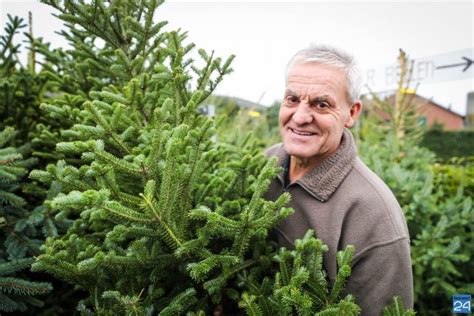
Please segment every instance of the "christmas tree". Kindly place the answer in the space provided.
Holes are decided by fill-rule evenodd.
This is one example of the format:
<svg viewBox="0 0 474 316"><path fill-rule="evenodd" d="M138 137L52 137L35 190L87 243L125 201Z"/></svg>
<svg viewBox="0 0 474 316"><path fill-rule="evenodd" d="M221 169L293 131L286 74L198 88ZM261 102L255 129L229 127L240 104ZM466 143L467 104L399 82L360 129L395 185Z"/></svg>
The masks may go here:
<svg viewBox="0 0 474 316"><path fill-rule="evenodd" d="M0 311L10 312L15 311L25 311L29 304L41 306L42 302L33 296L48 293L51 289L50 283L31 281L23 270L27 270L34 261L32 254L38 247L38 240L34 238L36 234L36 228L28 219L29 212L26 206L27 202L16 193L21 192L21 180L26 175L34 160L30 159L24 160L21 153L14 147L6 145L15 137L15 130L10 127L0 132L0 224L3 230L0 236L1 244L5 247L0 249Z"/></svg>
<svg viewBox="0 0 474 316"><path fill-rule="evenodd" d="M44 203L54 211L56 220L71 223L67 233L48 240L34 269L46 271L87 291L89 297L79 302L78 309L84 313L111 314L178 314L183 312L208 313L220 305L227 312L237 311L238 305L249 312L267 307L266 311L300 311L306 313L328 309L358 312L351 298L338 301L344 281L349 273L350 250L341 254L341 271L336 284L329 290L321 264L323 245L308 234L295 251L282 250L278 255L269 235L270 230L291 211L284 206L288 200L286 194L275 202L262 200L262 195L278 170L274 161L268 161L250 139L237 146L215 142L213 120L198 113L198 109L226 74L230 73L232 56L225 61L199 49L202 67L188 57L195 45L185 44L186 32L161 32L164 23L154 23L153 17L159 1L126 2L122 1L84 3L44 1L61 11L60 18L69 22L69 38L81 38L84 45L76 45L74 55L89 56L77 67L84 82L75 86L78 92L66 91L41 108L55 120L73 120L72 128L60 132L67 140L58 144L56 150L65 157L43 170L32 171L30 177L43 183L59 185L61 192ZM257 302L256 288L266 293L269 284L279 290ZM80 105L78 112L68 105L74 97ZM103 41L102 48L96 48L94 42ZM307 283L307 292L299 287Z"/></svg>
<svg viewBox="0 0 474 316"><path fill-rule="evenodd" d="M0 94L0 215L2 229L0 255L0 271L1 277L0 286L2 290L0 301L0 311L23 311L32 306L41 307L44 296L38 297L37 294L47 294L51 289L51 284L39 281L28 271L35 255L39 255L39 247L51 232L49 224L51 220L39 205L44 198L45 188L36 185L25 176L34 168L41 166L42 160L34 156L34 151L43 145L37 146L32 142L41 118L39 105L48 87L48 80L34 69L35 60L31 31L26 33L30 47L26 67L21 63L18 57L23 46L16 43L16 36L26 25L21 18L9 16L0 41L0 84L2 88Z"/></svg>

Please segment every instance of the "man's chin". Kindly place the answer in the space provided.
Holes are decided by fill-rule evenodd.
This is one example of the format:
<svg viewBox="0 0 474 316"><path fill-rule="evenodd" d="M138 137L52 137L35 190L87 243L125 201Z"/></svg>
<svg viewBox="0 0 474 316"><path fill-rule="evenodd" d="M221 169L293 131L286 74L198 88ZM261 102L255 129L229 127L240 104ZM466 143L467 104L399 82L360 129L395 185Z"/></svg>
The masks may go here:
<svg viewBox="0 0 474 316"><path fill-rule="evenodd" d="M311 158L317 156L319 153L319 151L315 150L311 150L311 151L306 148L300 148L293 146L289 145L291 146L284 146L286 151L290 155L298 158L305 159Z"/></svg>

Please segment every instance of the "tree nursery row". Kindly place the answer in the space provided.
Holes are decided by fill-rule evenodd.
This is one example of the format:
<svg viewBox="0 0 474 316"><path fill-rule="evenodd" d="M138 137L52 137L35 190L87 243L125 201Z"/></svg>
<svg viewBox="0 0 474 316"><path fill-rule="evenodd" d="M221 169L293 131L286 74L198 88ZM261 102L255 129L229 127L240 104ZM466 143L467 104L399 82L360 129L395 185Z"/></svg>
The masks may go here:
<svg viewBox="0 0 474 316"><path fill-rule="evenodd" d="M345 281L350 278L353 247L337 253L338 273L333 284L328 281L321 258L328 248L310 231L290 249L279 248L272 230L293 211L285 206L290 198L286 193L274 202L263 198L271 179L279 172L276 162L264 156L264 149L277 140L274 106L257 118L249 118L224 101L216 102L216 118L201 114L200 108L209 101L215 88L230 73L233 56L223 58L195 47L183 31L165 31L166 22L157 22L156 11L162 0L124 1L72 1L42 0L54 8L66 27L58 32L68 41L68 47L53 48L41 38L36 38L23 19L9 15L0 39L0 269L0 313L32 315L191 315L358 315L360 311L353 296L344 292ZM408 110L400 122L382 123L368 116L355 131L361 157L392 189L404 210L410 231L415 291L415 309L419 315L444 315L450 312L451 294L474 293L473 222L474 163L472 158L439 159L434 153L419 145L422 132ZM385 315L413 315L415 311L405 310L395 297L393 304L385 309ZM21 51L27 52L26 62L19 59Z"/></svg>

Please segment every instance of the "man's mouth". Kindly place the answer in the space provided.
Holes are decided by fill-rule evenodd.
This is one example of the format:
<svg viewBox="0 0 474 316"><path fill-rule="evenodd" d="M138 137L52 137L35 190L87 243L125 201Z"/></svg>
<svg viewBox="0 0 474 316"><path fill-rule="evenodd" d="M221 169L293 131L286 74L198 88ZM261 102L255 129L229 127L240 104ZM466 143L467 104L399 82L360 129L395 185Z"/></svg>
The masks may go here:
<svg viewBox="0 0 474 316"><path fill-rule="evenodd" d="M306 131L297 130L290 127L288 128L294 133L301 136L312 136L317 134L315 133L314 133Z"/></svg>

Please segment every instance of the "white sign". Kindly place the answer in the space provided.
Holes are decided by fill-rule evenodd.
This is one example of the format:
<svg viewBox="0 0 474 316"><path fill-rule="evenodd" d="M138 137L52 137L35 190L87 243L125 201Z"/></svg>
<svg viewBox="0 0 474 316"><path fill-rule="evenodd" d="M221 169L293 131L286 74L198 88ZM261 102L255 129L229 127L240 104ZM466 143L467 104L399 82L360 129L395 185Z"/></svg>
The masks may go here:
<svg viewBox="0 0 474 316"><path fill-rule="evenodd" d="M474 77L474 48L470 48L461 50L424 58L421 58L413 60L413 67L411 83L424 83L468 79ZM394 89L398 86L400 75L400 64L380 66L367 69L363 72L364 80L364 84L369 86L372 91L380 91Z"/></svg>

